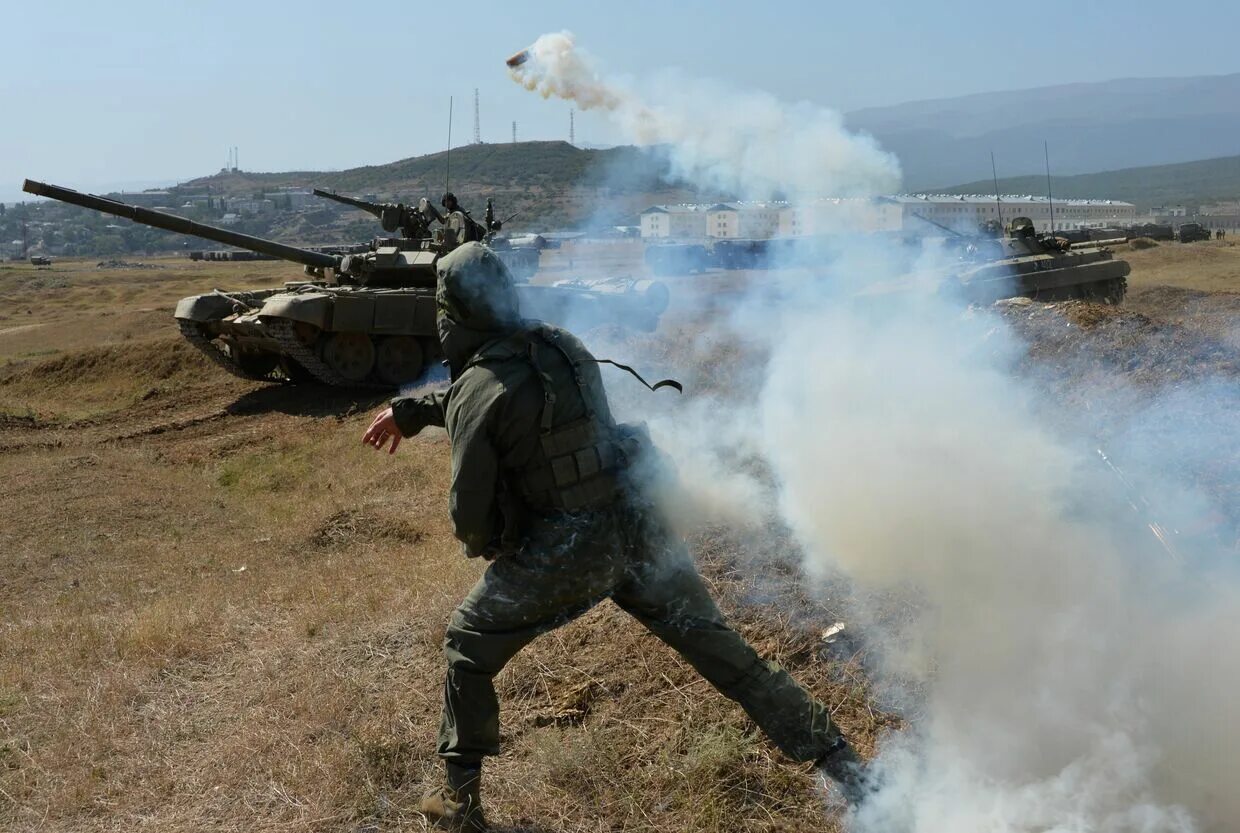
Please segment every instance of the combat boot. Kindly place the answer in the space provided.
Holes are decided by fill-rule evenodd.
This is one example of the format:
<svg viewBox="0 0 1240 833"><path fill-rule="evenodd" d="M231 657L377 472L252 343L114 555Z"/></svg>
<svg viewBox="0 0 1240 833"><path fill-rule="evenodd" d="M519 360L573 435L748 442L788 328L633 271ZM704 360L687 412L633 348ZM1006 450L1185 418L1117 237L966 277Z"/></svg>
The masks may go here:
<svg viewBox="0 0 1240 833"><path fill-rule="evenodd" d="M442 829L467 833L475 833L489 829L482 810L480 795L481 765L470 767L446 763L446 784L425 795L419 805L419 810L431 824Z"/></svg>
<svg viewBox="0 0 1240 833"><path fill-rule="evenodd" d="M846 739L840 736L835 747L815 762L818 773L836 784L841 794L851 807L855 809L877 790L869 775L866 765Z"/></svg>

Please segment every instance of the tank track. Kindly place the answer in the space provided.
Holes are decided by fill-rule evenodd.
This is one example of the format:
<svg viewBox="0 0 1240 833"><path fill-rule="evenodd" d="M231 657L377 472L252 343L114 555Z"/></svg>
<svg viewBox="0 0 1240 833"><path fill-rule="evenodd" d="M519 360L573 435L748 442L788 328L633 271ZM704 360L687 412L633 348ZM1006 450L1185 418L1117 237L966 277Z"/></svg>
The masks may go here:
<svg viewBox="0 0 1240 833"><path fill-rule="evenodd" d="M185 340L198 350L208 359L227 372L239 378L252 381L278 381L282 380L275 373L257 374L246 371L237 364L204 335L196 322L181 319L177 319L180 331Z"/></svg>
<svg viewBox="0 0 1240 833"><path fill-rule="evenodd" d="M268 320L263 321L268 331L280 346L282 352L294 360L318 382L335 387L372 390L392 390L393 386L371 381L363 381L357 382L345 379L319 358L317 354L297 337L292 322L285 320Z"/></svg>

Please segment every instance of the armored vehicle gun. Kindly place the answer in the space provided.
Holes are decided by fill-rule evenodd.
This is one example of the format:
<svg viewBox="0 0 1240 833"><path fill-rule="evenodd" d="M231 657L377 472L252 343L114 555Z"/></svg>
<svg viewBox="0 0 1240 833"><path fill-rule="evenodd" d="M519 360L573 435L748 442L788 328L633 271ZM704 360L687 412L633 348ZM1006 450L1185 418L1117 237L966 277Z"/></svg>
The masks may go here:
<svg viewBox="0 0 1240 833"><path fill-rule="evenodd" d="M437 247L442 253L454 244L445 242L442 236L437 238L431 226L432 221L442 222L441 214L423 197L416 207L398 203L376 203L345 196L315 188L314 195L348 205L371 214L379 219L385 231L391 232L400 231L403 238L414 248ZM536 248L513 246L507 239L497 236L504 222L511 219L515 214L503 221L496 220L492 200L488 199L484 222L481 227L469 217L472 228L478 230L477 236L495 252L517 281L528 281L537 271L540 253Z"/></svg>
<svg viewBox="0 0 1240 833"><path fill-rule="evenodd" d="M415 222L400 229L416 233L400 239L376 239L364 253L331 254L293 246L195 222L182 217L26 179L24 191L129 219L146 225L212 240L304 265L307 279L287 282L282 288L210 293L181 299L173 313L185 339L223 369L242 378L261 380L315 381L345 387L393 388L417 379L428 363L442 354L435 328L436 247L415 236L421 229ZM652 281L608 280L597 282L564 282L548 286L518 285L523 316L584 328L609 321L642 330L653 330L669 299L666 288Z"/></svg>

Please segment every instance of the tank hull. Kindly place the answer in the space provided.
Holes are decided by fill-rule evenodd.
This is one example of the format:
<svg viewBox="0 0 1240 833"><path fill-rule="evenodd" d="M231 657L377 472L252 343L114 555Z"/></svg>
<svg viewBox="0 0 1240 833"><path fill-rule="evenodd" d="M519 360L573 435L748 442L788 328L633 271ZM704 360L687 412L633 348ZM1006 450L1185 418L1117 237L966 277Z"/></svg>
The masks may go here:
<svg viewBox="0 0 1240 833"><path fill-rule="evenodd" d="M1084 248L1001 259L960 271L955 277L965 297L972 302L987 303L1006 298L1021 296L1041 300L1059 300L1080 299L1119 304L1126 293L1126 280L1131 268L1126 261L1114 259L1110 251L1103 248Z"/></svg>
<svg viewBox="0 0 1240 833"><path fill-rule="evenodd" d="M224 370L240 378L276 382L315 382L340 387L366 389L393 389L417 380L428 366L443 358L435 326L435 290L431 286L388 289L307 282L289 284L281 289L211 293L180 300L174 313L185 340ZM553 285L517 285L523 316L581 329L611 323L645 331L654 330L668 302L667 288L657 282L609 279L604 281L571 281Z"/></svg>

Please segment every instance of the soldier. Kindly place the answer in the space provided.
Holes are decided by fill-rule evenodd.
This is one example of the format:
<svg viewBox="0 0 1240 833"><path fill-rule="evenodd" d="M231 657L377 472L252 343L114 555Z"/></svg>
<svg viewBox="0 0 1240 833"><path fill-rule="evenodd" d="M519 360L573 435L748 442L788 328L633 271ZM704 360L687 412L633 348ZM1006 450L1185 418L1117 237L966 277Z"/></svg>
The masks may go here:
<svg viewBox="0 0 1240 833"><path fill-rule="evenodd" d="M451 245L458 245L468 242L476 242L481 241L485 233L479 224L470 217L469 213L461 208L457 199L452 192L446 192L441 199L441 205L445 210L445 214L442 219L447 231L447 236L451 238Z"/></svg>
<svg viewBox="0 0 1240 833"><path fill-rule="evenodd" d="M458 248L438 262L437 326L453 382L447 391L420 398L398 397L375 417L362 441L394 453L400 441L431 425L446 427L451 443L450 514L466 555L490 561L485 573L451 617L444 642L448 668L437 752L446 763L446 784L423 798L420 810L434 823L455 830L486 830L479 796L482 758L499 754L499 706L492 678L534 638L570 621L609 598L678 652L724 695L739 703L774 743L793 760L816 762L820 772L838 782L845 797L855 804L869 792L862 763L823 706L776 664L765 661L727 623L708 592L686 548L662 518L648 486L660 468L658 454L641 428L614 422L596 361L577 338L562 329L520 318L511 276L492 251L474 242Z"/></svg>

